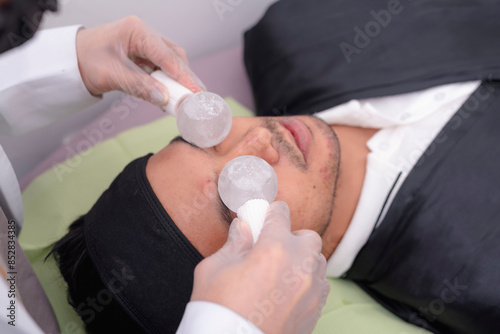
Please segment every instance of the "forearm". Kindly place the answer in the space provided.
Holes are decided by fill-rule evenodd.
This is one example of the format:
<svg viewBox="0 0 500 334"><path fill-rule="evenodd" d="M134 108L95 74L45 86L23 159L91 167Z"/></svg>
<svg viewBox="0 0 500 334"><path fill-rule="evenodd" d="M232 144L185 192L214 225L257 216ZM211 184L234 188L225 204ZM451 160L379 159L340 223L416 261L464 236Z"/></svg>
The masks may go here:
<svg viewBox="0 0 500 334"><path fill-rule="evenodd" d="M42 127L83 109L97 102L99 98L91 95L83 83L79 69L76 48L76 36L80 26L72 26L41 31L29 42L0 56L0 71L2 78L0 85L0 132L5 133L24 133Z"/></svg>

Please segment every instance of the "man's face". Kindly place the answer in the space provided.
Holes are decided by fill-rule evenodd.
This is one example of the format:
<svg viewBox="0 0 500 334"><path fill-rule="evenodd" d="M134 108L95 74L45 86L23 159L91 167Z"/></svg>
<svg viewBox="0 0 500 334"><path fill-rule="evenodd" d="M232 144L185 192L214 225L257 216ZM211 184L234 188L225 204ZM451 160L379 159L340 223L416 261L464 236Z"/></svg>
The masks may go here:
<svg viewBox="0 0 500 334"><path fill-rule="evenodd" d="M312 229L321 235L329 224L332 212L339 161L339 148L338 141L333 131L327 124L316 118L308 116L299 117L259 118L234 118L231 130L227 138L217 146L203 149L191 145L178 138L174 140L162 150L150 158L146 170L148 179L155 193L166 210L181 231L203 256L207 257L215 252L226 242L230 223L237 216L223 205L217 191L217 184L219 173L230 160L243 155L255 155L267 161L274 169L278 178L278 192L276 200L284 201L289 205L291 213L292 230Z"/></svg>

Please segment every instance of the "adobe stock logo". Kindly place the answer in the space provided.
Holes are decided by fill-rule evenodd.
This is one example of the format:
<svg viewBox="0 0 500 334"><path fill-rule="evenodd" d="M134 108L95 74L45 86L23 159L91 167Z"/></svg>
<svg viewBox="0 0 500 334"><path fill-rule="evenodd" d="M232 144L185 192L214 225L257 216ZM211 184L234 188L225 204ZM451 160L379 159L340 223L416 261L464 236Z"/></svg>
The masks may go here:
<svg viewBox="0 0 500 334"><path fill-rule="evenodd" d="M398 15L404 10L399 0L389 0L387 4L387 9L384 9L377 11L371 9L370 14L373 19L365 23L363 31L359 26L355 26L353 29L355 33L353 40L353 45L344 41L339 44L339 46L348 64L352 62L352 56L355 54L360 54L362 50L369 46L373 38L375 38L381 34L382 30L390 24L394 15Z"/></svg>
<svg viewBox="0 0 500 334"><path fill-rule="evenodd" d="M243 2L243 0L213 0L212 4L220 20L223 21L225 18L226 13L231 12Z"/></svg>
<svg viewBox="0 0 500 334"><path fill-rule="evenodd" d="M425 329L429 329L429 323L434 321L445 312L448 305L456 301L459 296L466 291L469 286L459 283L458 277L454 277L451 281L447 279L443 280L444 287L441 290L439 296L432 300L427 305L419 307L418 311L411 314L408 320L409 322Z"/></svg>

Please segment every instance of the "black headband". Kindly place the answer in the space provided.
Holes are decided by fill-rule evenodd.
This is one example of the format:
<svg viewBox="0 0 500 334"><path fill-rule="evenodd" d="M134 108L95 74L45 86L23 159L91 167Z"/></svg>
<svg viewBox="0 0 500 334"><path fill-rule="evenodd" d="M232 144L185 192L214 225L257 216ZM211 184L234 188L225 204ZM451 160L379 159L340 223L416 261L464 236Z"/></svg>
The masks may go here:
<svg viewBox="0 0 500 334"><path fill-rule="evenodd" d="M85 239L89 254L104 284L111 292L114 298L133 319L150 333L166 333L175 332L182 318L186 305L189 301L193 284L193 274L195 267L203 258L200 254L181 232L169 216L154 193L146 177L145 168L151 154L131 162L118 176L95 204L85 218Z"/></svg>

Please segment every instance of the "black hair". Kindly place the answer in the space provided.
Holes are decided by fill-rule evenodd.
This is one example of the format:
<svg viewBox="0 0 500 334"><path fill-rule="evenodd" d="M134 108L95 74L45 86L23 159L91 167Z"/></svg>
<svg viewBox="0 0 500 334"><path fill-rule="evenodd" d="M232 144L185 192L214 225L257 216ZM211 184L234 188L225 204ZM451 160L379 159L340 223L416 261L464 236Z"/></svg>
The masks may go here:
<svg viewBox="0 0 500 334"><path fill-rule="evenodd" d="M57 261L61 274L68 286L68 301L80 316L85 323L87 332L94 334L103 333L144 333L141 327L130 318L112 296L110 290L105 287L88 253L84 233L85 215L70 224L68 233L58 241L54 245L46 260L51 256Z"/></svg>

